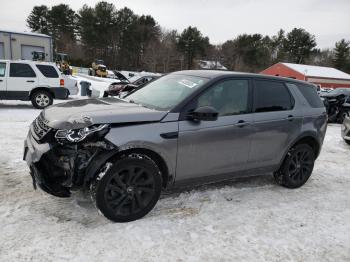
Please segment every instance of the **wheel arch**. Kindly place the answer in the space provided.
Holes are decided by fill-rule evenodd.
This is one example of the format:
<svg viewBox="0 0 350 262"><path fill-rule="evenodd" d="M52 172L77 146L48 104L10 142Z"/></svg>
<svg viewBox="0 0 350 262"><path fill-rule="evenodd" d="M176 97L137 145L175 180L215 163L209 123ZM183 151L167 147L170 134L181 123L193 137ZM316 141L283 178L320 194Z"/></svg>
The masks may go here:
<svg viewBox="0 0 350 262"><path fill-rule="evenodd" d="M29 98L31 99L33 94L36 92L41 90L49 92L52 96L52 98L56 98L55 97L54 91L53 93L51 89L50 91L50 88L45 86L39 86L37 87L36 87L30 91Z"/></svg>
<svg viewBox="0 0 350 262"><path fill-rule="evenodd" d="M98 159L92 163L91 167L88 167L85 177L84 181L85 185L89 184L98 174L98 172L106 163L110 161L115 162L127 155L134 154L139 154L144 155L152 160L157 165L160 170L162 178L162 186L164 189L174 180L170 175L169 169L164 159L161 155L154 151L150 149L138 147L134 147L136 148L131 148L123 150L117 151L112 151L107 153L103 155Z"/></svg>
<svg viewBox="0 0 350 262"><path fill-rule="evenodd" d="M291 149L297 145L302 144L306 144L310 146L314 151L315 156L315 160L317 158L320 152L321 144L317 138L316 134L313 132L305 132L292 141L288 147L288 149L284 153L279 165L279 169L282 166L285 159L287 155L290 150Z"/></svg>

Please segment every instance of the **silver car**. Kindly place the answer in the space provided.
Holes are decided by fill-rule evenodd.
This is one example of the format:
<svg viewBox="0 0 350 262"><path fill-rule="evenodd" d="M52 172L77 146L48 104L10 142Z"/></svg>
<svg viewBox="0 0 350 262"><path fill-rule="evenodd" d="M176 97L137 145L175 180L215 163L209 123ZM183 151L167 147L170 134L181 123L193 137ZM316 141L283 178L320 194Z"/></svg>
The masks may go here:
<svg viewBox="0 0 350 262"><path fill-rule="evenodd" d="M342 125L341 133L342 137L346 143L350 145L350 119L349 117L345 117L345 118Z"/></svg>
<svg viewBox="0 0 350 262"><path fill-rule="evenodd" d="M138 219L150 212L157 202L162 191L166 189L254 174L273 174L277 183L289 188L301 187L311 175L315 160L319 154L325 136L327 119L326 111L313 85L291 79L243 73L204 71L181 71L166 75L121 99L112 97L99 99L76 100L52 106L44 110L32 124L25 143L24 158L29 165L34 185L53 195L60 197L69 197L72 189L89 189L97 207L110 221L125 222Z"/></svg>

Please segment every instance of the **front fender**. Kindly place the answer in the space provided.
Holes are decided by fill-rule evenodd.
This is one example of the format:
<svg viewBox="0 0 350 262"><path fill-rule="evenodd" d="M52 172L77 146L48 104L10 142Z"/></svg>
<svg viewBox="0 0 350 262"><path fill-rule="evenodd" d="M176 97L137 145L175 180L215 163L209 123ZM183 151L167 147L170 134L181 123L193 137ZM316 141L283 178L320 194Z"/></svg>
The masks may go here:
<svg viewBox="0 0 350 262"><path fill-rule="evenodd" d="M118 148L119 152L131 149L146 149L157 153L165 162L169 171L169 175L175 177L176 173L176 163L178 143L177 137L167 138L160 136L163 134L178 132L178 122L168 122L164 123L158 122L154 123L144 124L112 128L105 138L107 140Z"/></svg>

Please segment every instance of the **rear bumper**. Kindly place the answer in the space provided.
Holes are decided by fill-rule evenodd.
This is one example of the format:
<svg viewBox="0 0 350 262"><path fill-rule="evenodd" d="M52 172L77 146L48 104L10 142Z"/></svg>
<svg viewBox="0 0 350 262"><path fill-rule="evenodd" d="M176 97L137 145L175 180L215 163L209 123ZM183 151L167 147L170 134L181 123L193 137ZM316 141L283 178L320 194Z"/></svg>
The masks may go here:
<svg viewBox="0 0 350 262"><path fill-rule="evenodd" d="M69 90L67 88L63 87L52 87L51 89L50 87L50 92L51 90L54 95L54 98L57 99L66 99L66 98L69 94Z"/></svg>
<svg viewBox="0 0 350 262"><path fill-rule="evenodd" d="M343 139L346 140L350 141L350 118L345 118L343 124L342 123L341 134Z"/></svg>

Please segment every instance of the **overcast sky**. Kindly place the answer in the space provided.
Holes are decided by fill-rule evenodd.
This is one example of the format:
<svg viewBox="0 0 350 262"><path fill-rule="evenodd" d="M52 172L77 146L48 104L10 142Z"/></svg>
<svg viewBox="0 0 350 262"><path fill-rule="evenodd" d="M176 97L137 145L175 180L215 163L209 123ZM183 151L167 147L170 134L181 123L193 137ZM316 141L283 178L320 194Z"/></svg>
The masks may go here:
<svg viewBox="0 0 350 262"><path fill-rule="evenodd" d="M107 1L115 4L118 9L126 6L132 9L137 14L151 14L161 26L168 29L174 29L181 31L189 25L196 26L204 35L209 37L211 42L217 44L233 38L242 33L258 33L272 35L282 28L288 31L296 27L304 28L316 36L319 48L333 47L335 42L343 38L350 40L350 0L231 0L120 0L116 1ZM50 6L64 2L68 4L75 10L80 9L83 4L94 5L99 0L68 0L64 1L56 0L1 0L0 17L0 29L28 31L25 21L33 6L43 4Z"/></svg>

